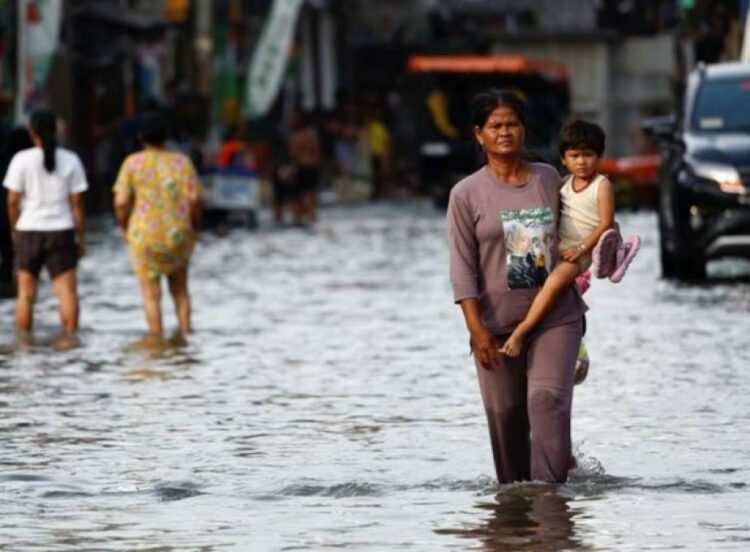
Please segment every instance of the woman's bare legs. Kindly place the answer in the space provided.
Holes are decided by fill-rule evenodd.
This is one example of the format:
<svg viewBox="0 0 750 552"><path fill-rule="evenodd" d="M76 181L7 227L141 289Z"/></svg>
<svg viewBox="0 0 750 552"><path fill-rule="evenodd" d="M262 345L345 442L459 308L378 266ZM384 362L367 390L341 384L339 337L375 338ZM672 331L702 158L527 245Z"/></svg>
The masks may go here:
<svg viewBox="0 0 750 552"><path fill-rule="evenodd" d="M191 332L191 309L190 298L188 288L188 267L186 266L168 276L169 288L174 304L180 330L183 335Z"/></svg>
<svg viewBox="0 0 750 552"><path fill-rule="evenodd" d="M66 333L71 333L77 331L79 318L79 302L77 294L77 280L76 269L70 269L56 276L52 281L53 288L58 300L59 306L59 311L62 325Z"/></svg>
<svg viewBox="0 0 750 552"><path fill-rule="evenodd" d="M541 290L535 298L525 318L515 329L502 347L501 352L507 356L514 357L519 356L525 336L549 313L561 291L571 284L580 273L580 267L575 263L560 261L546 280Z"/></svg>
<svg viewBox="0 0 750 552"><path fill-rule="evenodd" d="M17 296L15 316L16 320L16 330L20 333L30 333L33 323L33 310L38 284L38 278L28 271L19 269L17 277Z"/></svg>
<svg viewBox="0 0 750 552"><path fill-rule="evenodd" d="M159 278L145 278L140 280L139 279L144 306L144 312L150 335L155 336L161 336L163 331L162 325L160 304L161 298L161 282Z"/></svg>

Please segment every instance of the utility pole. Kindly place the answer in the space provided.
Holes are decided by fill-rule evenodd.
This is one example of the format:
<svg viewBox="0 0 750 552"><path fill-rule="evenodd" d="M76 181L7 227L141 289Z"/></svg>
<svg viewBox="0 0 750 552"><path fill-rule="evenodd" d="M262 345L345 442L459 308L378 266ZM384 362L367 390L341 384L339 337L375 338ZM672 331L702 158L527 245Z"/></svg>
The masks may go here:
<svg viewBox="0 0 750 552"><path fill-rule="evenodd" d="M740 61L750 63L750 9L748 9L746 15L745 20L743 37L741 50L740 57Z"/></svg>
<svg viewBox="0 0 750 552"><path fill-rule="evenodd" d="M28 7L28 0L18 0L17 7L17 27L16 54L17 58L16 67L16 90L14 116L14 121L16 125L21 125L25 124L25 102L27 90L26 89L26 65L27 33L26 22Z"/></svg>

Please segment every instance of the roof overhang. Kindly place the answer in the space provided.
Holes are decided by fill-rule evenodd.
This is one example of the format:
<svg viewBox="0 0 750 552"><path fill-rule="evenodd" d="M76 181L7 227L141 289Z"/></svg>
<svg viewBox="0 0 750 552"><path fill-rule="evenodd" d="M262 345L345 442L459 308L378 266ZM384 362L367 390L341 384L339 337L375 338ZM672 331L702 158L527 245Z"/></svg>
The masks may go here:
<svg viewBox="0 0 750 552"><path fill-rule="evenodd" d="M567 66L563 64L532 60L523 56L496 56L462 55L448 56L414 55L408 59L408 70L413 73L441 72L456 73L504 73L534 75L538 75L548 79L564 82L568 80L569 74Z"/></svg>

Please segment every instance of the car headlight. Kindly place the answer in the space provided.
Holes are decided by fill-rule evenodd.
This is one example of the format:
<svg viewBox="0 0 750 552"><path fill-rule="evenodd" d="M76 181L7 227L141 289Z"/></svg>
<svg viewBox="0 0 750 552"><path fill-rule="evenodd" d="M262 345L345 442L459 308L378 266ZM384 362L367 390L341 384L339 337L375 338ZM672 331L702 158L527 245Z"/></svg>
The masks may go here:
<svg viewBox="0 0 750 552"><path fill-rule="evenodd" d="M745 194L747 191L743 184L739 173L733 166L700 162L691 162L690 166L693 172L698 176L717 182L721 190L727 193Z"/></svg>

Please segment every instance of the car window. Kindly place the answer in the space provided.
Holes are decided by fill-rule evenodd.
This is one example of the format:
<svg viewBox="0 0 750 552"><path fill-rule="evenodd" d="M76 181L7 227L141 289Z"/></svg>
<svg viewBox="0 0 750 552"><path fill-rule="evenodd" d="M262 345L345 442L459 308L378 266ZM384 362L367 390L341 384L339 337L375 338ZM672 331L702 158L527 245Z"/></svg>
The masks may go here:
<svg viewBox="0 0 750 552"><path fill-rule="evenodd" d="M750 76L743 78L705 81L699 91L696 101L691 122L692 129L701 132L726 132L736 130L750 130Z"/></svg>

